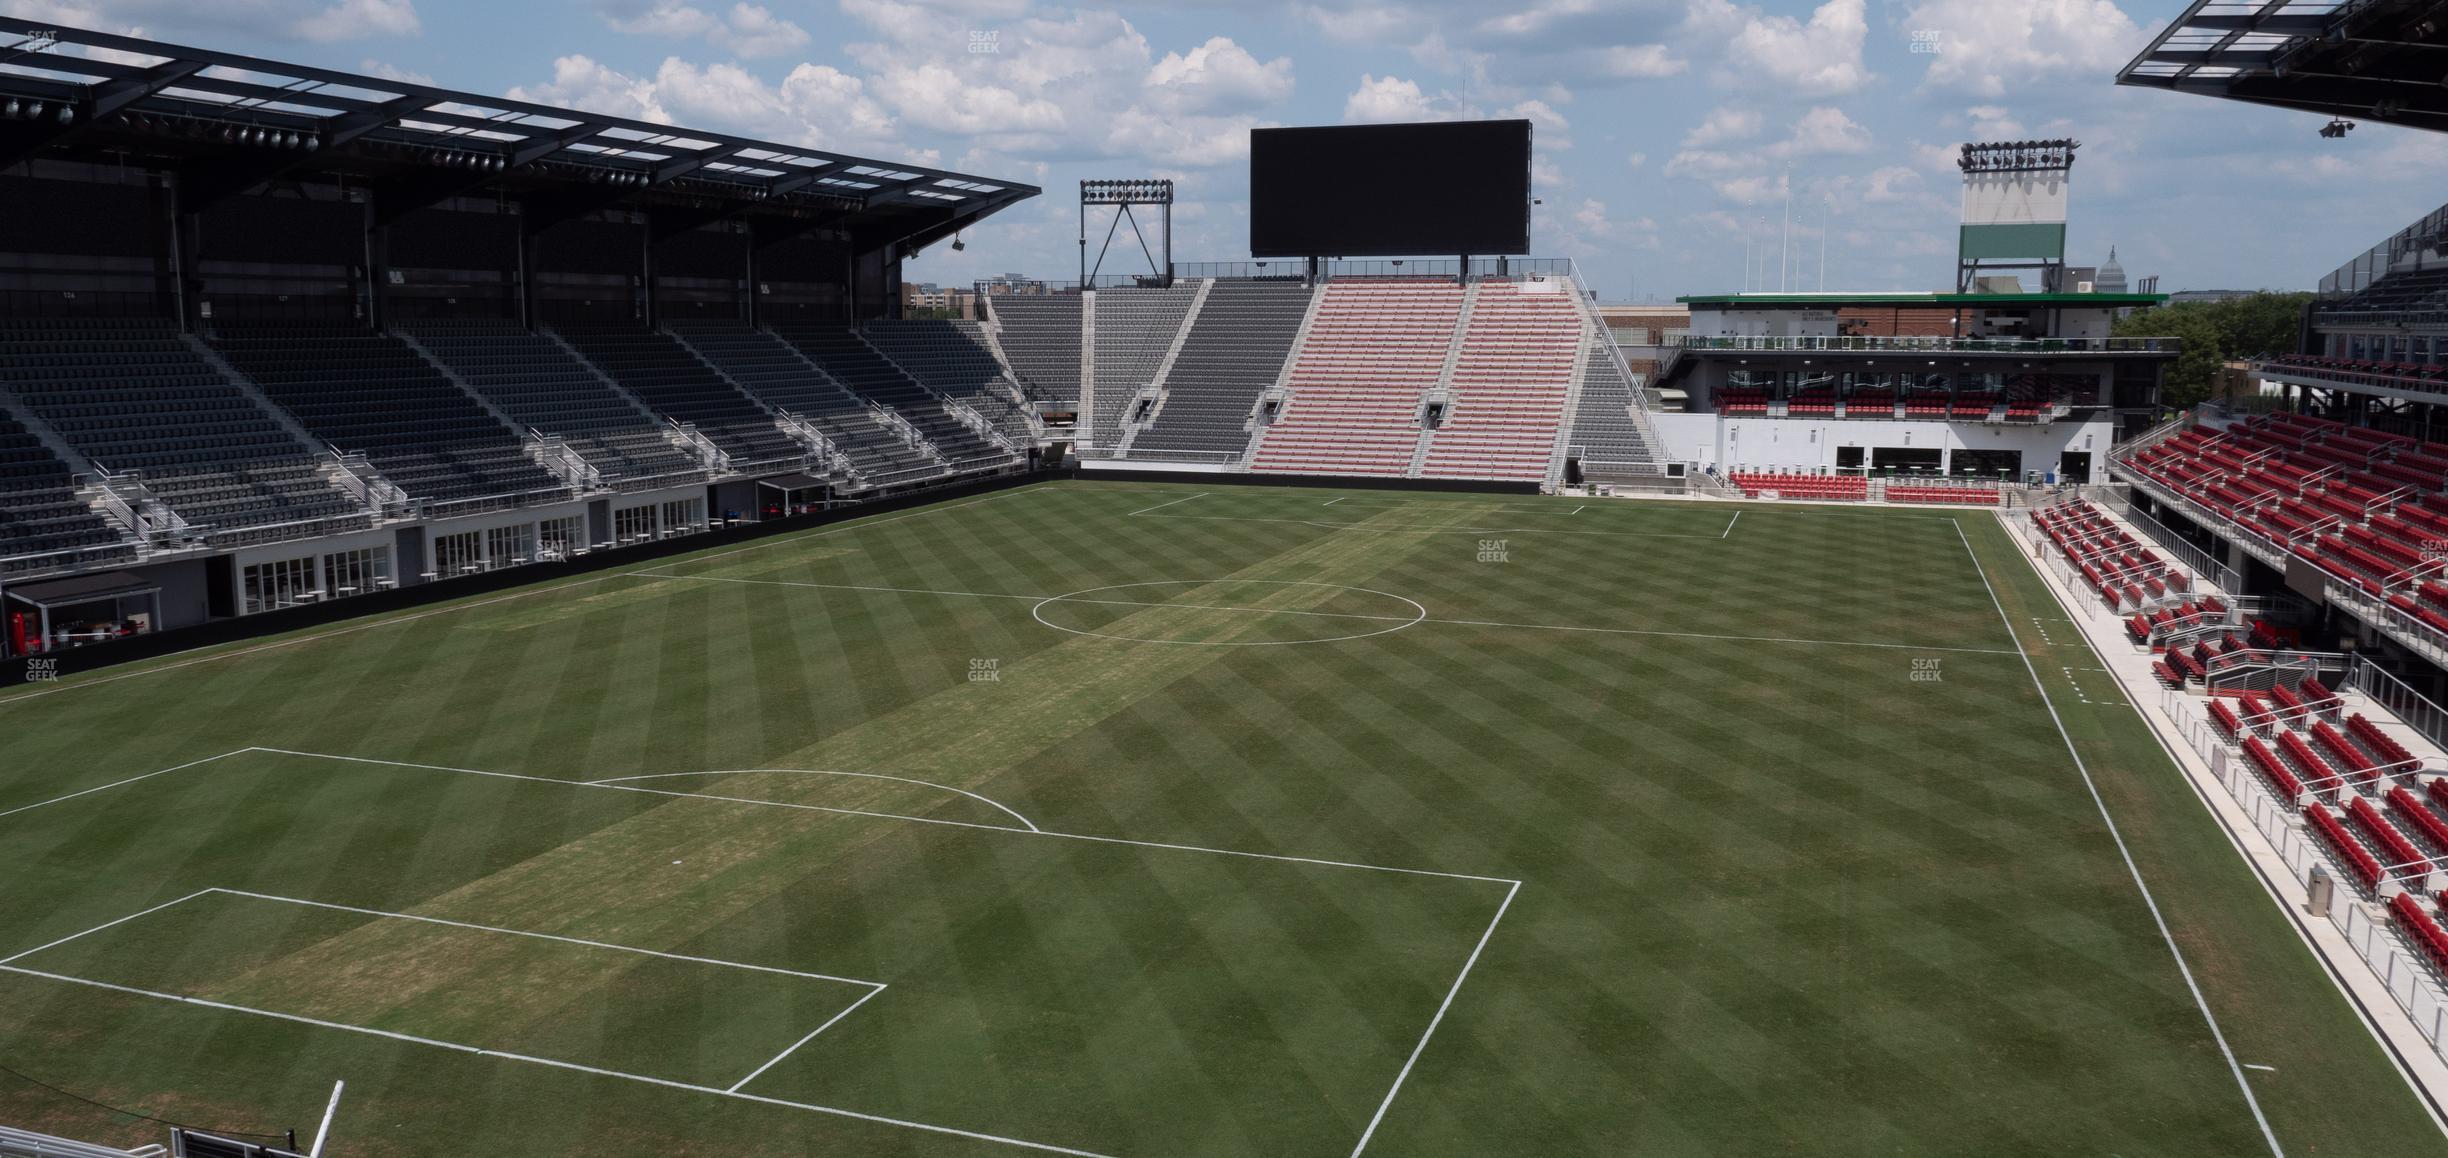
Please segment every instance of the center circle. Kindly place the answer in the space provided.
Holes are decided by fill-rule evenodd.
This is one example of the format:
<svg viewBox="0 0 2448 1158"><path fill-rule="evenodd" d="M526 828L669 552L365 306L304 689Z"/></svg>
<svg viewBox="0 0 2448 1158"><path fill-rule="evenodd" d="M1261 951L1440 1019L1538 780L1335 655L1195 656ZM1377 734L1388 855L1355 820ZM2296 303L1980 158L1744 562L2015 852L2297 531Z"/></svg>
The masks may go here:
<svg viewBox="0 0 2448 1158"><path fill-rule="evenodd" d="M1343 642L1390 634L1426 621L1427 609L1414 600L1372 589L1330 583L1233 579L1229 580L1154 581L1089 588L1043 599L1032 606L1032 617L1045 626L1078 635L1121 641L1194 646L1246 647ZM1109 607L1124 613L1119 618L1168 609L1192 612L1243 613L1324 623L1360 625L1370 629L1308 638L1245 640L1174 639L1114 630L1114 622L1088 628L1049 620L1046 610L1059 605ZM1230 601L1179 603L1132 597L1131 593L1153 588L1235 587L1308 588L1337 593L1327 597L1327 607L1276 608L1240 605ZM1371 604L1387 613L1368 610Z"/></svg>

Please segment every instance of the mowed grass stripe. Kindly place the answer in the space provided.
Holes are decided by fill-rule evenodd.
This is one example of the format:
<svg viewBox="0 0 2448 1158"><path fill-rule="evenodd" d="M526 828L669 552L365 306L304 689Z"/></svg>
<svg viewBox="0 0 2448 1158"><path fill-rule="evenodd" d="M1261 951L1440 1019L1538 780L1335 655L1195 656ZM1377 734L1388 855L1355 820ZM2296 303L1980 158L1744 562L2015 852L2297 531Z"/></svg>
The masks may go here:
<svg viewBox="0 0 2448 1158"><path fill-rule="evenodd" d="M1075 681L1082 658L1150 649L1040 630L1003 602L627 578L13 704L0 807L258 742L576 777L789 764L829 742L952 760L979 734L978 789L1068 830L1515 876L1528 881L1372 1144L1371 1153L2240 1153L2258 1141L2192 1011L2013 655L1943 655L1936 685L1909 682L1913 652L1429 625L1361 643L1224 649L1146 686ZM1364 1122L1404 1052L1407 1012L1435 1002L1493 906L1470 890L1376 897L1230 860L1215 876L1174 877L1156 849L1042 863L993 832L947 840L761 821L702 828L668 806L745 807L405 771L283 769L161 779L36 812L28 896L0 899L0 923L90 925L77 910L129 911L199 871L294 895L331 889L383 908L483 902L743 958L878 974L923 1003L860 1010L775 1080L880 1106L923 1104L1152 1153L1293 1154ZM1132 517L1127 512L1201 490L1061 485L656 570L1048 594L1129 581L1303 576L1321 550L1374 586L1490 619L2010 648L1947 521L1918 512L1752 507L1725 541L1515 534L1504 566L1476 563L1476 536ZM42 1073L120 1092L178 1088L190 1109L313 1114L341 1068L370 1121L451 1121L473 1139L541 1153L619 1146L732 1152L991 1153L979 1145L491 1066L0 982L0 1035ZM2170 772L2140 761L2104 781L2238 1049L2279 1072L2255 1078L2283 1138L2356 1154L2439 1153L2399 1088ZM1004 738L1004 716L930 711L952 697L1015 692L965 682L975 657L1047 673L1079 694L1058 722ZM762 794L926 808L926 798L803 777L735 778ZM1087 1010L1055 1003L1091 964L1140 978ZM1196 501L1315 509L1335 493L1234 491ZM1394 1051L1380 1067L1336 1065L1333 1040L1365 1034ZM1311 987L1304 1015L1264 1004L1276 969ZM1660 529L1704 510L1624 503L1620 522ZM2149 737L2117 732L2102 714L2095 769ZM1167 630L1209 630L1181 610L1115 609ZM46 1105L0 1086L0 1113L39 1122ZM1996 576L2020 556L1972 530ZM973 819L976 803L937 798L938 816ZM432 1152L405 1132L381 1139L397 1153ZM587 897L638 886L636 908Z"/></svg>

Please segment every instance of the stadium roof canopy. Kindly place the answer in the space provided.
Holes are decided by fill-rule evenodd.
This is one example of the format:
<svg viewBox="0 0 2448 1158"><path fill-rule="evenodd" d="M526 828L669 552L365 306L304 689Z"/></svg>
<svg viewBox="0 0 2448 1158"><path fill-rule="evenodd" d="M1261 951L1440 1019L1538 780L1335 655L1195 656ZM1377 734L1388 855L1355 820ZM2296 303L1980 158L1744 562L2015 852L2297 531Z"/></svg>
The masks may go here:
<svg viewBox="0 0 2448 1158"><path fill-rule="evenodd" d="M126 157L176 170L181 210L192 211L270 181L337 173L373 190L378 221L455 196L505 190L556 217L617 205L673 208L673 216L708 220L739 213L799 219L880 242L923 245L1041 191L1034 186L809 148L15 19L0 18L0 169L36 157L116 162Z"/></svg>
<svg viewBox="0 0 2448 1158"><path fill-rule="evenodd" d="M1680 296L1675 300L1689 305L1766 308L1924 307L1928 308L1975 307L2085 307L2109 309L2157 305L2167 300L2163 294L2057 293L1983 293L1836 291L1832 292L1749 292L1732 294Z"/></svg>
<svg viewBox="0 0 2448 1158"><path fill-rule="evenodd" d="M2159 88L2433 130L2448 130L2448 88L2441 85L2448 63L2448 13L2434 0L2196 0L2118 74L2119 84Z"/></svg>

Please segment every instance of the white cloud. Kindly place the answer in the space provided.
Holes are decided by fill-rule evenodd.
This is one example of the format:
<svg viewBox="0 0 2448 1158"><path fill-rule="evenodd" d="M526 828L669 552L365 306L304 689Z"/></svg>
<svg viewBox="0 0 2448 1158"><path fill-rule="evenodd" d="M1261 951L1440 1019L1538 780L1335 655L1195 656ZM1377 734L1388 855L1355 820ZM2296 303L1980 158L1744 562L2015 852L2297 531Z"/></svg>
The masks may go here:
<svg viewBox="0 0 2448 1158"><path fill-rule="evenodd" d="M1865 0L1828 0L1815 8L1807 22L1785 15L1769 15L1755 8L1739 7L1730 0L1691 0L1684 26L1691 34L1722 41L1724 57L1717 77L1720 83L1750 87L1770 85L1791 89L1805 96L1842 94L1862 89L1873 77L1863 62L1862 51L1867 32Z"/></svg>
<svg viewBox="0 0 2448 1158"><path fill-rule="evenodd" d="M1596 69L1604 76L1628 79L1647 79L1679 75L1688 69L1688 62L1674 57L1666 46L1657 44L1607 46L1596 53Z"/></svg>
<svg viewBox="0 0 2448 1158"><path fill-rule="evenodd" d="M2109 77L2142 46L2147 34L2112 0L1920 0L1903 19L1906 27L1937 34L1924 79L1928 85L1993 98L2006 96L2011 87L2038 83L2062 76Z"/></svg>
<svg viewBox="0 0 2448 1158"><path fill-rule="evenodd" d="M1294 89L1293 62L1286 56L1262 63L1228 37L1216 36L1186 53L1169 53L1149 69L1142 84L1155 105L1168 110L1187 113L1258 109L1288 99Z"/></svg>
<svg viewBox="0 0 2448 1158"><path fill-rule="evenodd" d="M744 59L782 55L803 49L812 38L798 24L775 15L769 8L744 2L735 3L728 13L711 12L693 5L666 0L642 11L631 13L606 13L611 26L623 33L666 40L700 39Z"/></svg>
<svg viewBox="0 0 2448 1158"><path fill-rule="evenodd" d="M1665 165L1666 176L1713 180L1735 174L1757 174L1774 165L1800 157L1860 154L1872 149L1869 131L1835 106L1814 106L1794 121L1783 140L1732 150L1688 147L1756 135L1758 125L1757 115L1722 109L1693 129L1684 147Z"/></svg>
<svg viewBox="0 0 2448 1158"><path fill-rule="evenodd" d="M1715 108L1686 134L1683 143L1687 148L1755 137L1760 130L1762 119L1757 111L1729 107Z"/></svg>
<svg viewBox="0 0 2448 1158"><path fill-rule="evenodd" d="M359 64L359 71L367 75L391 81L429 86L433 86L436 82L430 75L398 67L377 59L366 58Z"/></svg>
<svg viewBox="0 0 2448 1158"><path fill-rule="evenodd" d="M652 78L633 77L580 54L556 59L551 83L513 88L509 97L663 123L678 123L736 132L811 147L884 154L931 164L933 151L909 149L896 140L894 120L867 91L863 80L828 66L801 63L776 86L731 63L700 65L675 57L664 60Z"/></svg>
<svg viewBox="0 0 2448 1158"><path fill-rule="evenodd" d="M1423 121L1439 118L1416 82L1391 75L1381 78L1364 73L1359 85L1346 101L1342 118L1347 122L1368 123Z"/></svg>
<svg viewBox="0 0 2448 1158"><path fill-rule="evenodd" d="M1644 166L1648 158L1644 152L1634 151L1629 154L1626 160L1627 167L1636 169Z"/></svg>
<svg viewBox="0 0 2448 1158"><path fill-rule="evenodd" d="M657 102L655 82L631 77L580 53L556 58L551 81L535 86L513 86L506 95L514 99L665 123L672 120Z"/></svg>
<svg viewBox="0 0 2448 1158"><path fill-rule="evenodd" d="M379 37L416 36L421 30L421 22L412 0L342 0L338 4L306 15L295 24L295 32L301 39L323 42Z"/></svg>

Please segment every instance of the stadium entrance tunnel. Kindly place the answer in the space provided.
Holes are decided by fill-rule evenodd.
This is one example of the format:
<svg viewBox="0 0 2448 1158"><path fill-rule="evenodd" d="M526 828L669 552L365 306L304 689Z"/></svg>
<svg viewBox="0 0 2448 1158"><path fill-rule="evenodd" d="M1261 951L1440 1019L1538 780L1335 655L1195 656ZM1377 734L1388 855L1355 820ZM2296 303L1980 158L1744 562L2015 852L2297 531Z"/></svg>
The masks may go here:
<svg viewBox="0 0 2448 1158"><path fill-rule="evenodd" d="M1415 601L1388 592L1336 584L1268 580L1228 579L1141 582L1088 589L1048 598L1034 605L1033 614L1041 624L1062 631L1107 640L1186 646L1263 646L1344 642L1389 634L1426 620L1427 610Z"/></svg>

